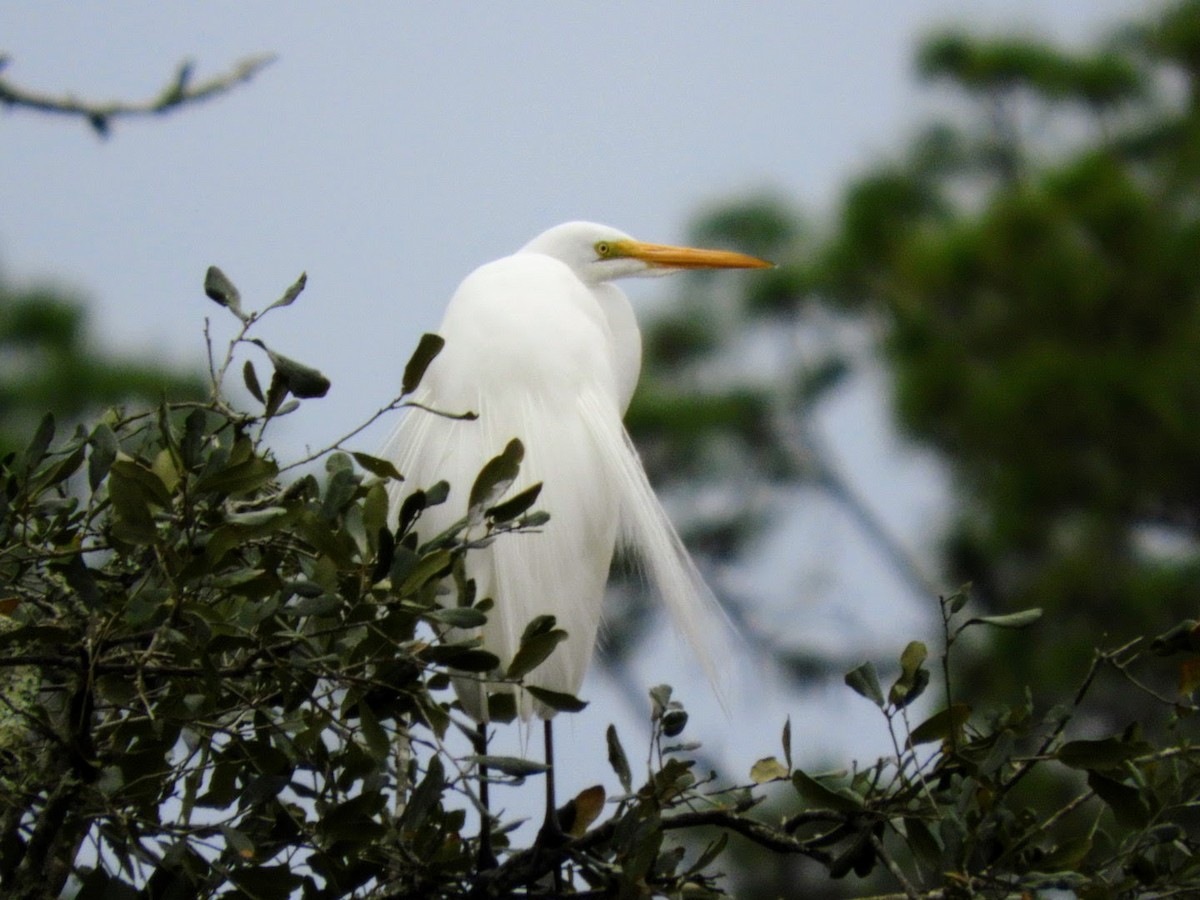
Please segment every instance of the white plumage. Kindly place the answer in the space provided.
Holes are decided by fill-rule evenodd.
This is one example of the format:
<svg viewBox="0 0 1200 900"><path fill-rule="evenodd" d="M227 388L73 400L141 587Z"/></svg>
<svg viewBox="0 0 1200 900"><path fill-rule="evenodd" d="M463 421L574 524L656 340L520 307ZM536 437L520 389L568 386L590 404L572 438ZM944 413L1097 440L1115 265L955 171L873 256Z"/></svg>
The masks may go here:
<svg viewBox="0 0 1200 900"><path fill-rule="evenodd" d="M476 411L477 421L457 421L414 409L405 416L383 451L407 478L392 494L393 510L408 492L446 479L452 487L448 502L425 511L418 525L425 540L465 516L470 489L481 467L516 437L526 451L514 492L540 481L544 485L536 507L551 514L541 533L505 535L486 548L467 553L465 570L477 583L477 596L495 599L482 633L482 646L499 657L502 669L511 661L526 625L538 615L551 614L569 635L543 664L525 677L525 683L575 695L580 688L596 643L608 572L618 541L631 551L689 643L711 669L709 642L725 621L654 494L621 421L640 371L641 339L628 298L610 282L613 278L664 273L684 268L743 268L769 265L741 254L644 244L606 226L575 221L546 231L513 255L482 266L464 280L451 299L439 331L446 345L425 373L415 401L446 412ZM513 689L464 675L454 681L462 707L475 721L487 721L486 692ZM523 719L554 712L516 688L518 711Z"/></svg>

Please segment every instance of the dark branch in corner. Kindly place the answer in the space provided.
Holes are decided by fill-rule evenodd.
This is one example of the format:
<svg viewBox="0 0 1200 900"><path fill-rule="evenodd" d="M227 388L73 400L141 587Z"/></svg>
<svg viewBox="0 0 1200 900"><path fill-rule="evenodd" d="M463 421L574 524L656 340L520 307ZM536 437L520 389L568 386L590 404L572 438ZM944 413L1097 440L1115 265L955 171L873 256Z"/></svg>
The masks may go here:
<svg viewBox="0 0 1200 900"><path fill-rule="evenodd" d="M56 97L19 88L0 75L0 103L10 109L24 108L40 112L84 118L100 137L108 137L113 120L118 119L164 115L184 106L207 100L225 93L250 80L274 60L274 56L264 55L241 60L227 73L196 83L192 83L193 63L184 60L166 86L154 98L141 102L89 102L70 95ZM0 56L0 70L8 63L9 57Z"/></svg>

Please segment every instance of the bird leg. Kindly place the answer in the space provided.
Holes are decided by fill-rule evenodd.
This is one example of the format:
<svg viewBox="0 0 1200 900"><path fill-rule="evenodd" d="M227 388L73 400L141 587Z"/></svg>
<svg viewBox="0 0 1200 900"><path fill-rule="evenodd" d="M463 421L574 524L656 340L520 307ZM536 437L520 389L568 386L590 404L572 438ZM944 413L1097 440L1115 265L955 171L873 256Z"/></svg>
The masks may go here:
<svg viewBox="0 0 1200 900"><path fill-rule="evenodd" d="M552 851L568 843L568 837L561 828L555 800L555 776L553 752L552 719L544 719L544 737L545 761L547 766L546 779L546 801L545 818L536 838L535 846L545 851ZM561 865L556 862L552 869L555 893L561 895L563 891L563 881Z"/></svg>
<svg viewBox="0 0 1200 900"><path fill-rule="evenodd" d="M544 846L559 846L567 841L567 836L562 830L558 815L555 797L555 775L553 755L552 720L545 719L544 724L544 736L545 758L547 767L546 778L546 803L544 820L538 835L538 843Z"/></svg>
<svg viewBox="0 0 1200 900"><path fill-rule="evenodd" d="M481 761L478 765L479 789L479 798L482 809L481 814L478 861L478 868L481 871L494 868L499 864L492 847L490 804L490 787L488 777L488 767ZM481 721L478 725L473 741L476 754L481 758L486 756L488 740L486 723Z"/></svg>

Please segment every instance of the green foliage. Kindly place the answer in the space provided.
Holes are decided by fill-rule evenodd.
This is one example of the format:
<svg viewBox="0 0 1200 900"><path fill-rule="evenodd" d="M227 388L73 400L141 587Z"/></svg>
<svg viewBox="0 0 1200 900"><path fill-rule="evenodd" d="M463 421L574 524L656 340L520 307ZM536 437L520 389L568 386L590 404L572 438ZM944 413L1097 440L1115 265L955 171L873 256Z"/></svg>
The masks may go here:
<svg viewBox="0 0 1200 900"><path fill-rule="evenodd" d="M263 438L274 417L286 413L285 397L323 395L324 376L246 337L258 317L297 298L303 279L263 312L245 313L230 281L213 268L205 287L243 322L206 401L174 402L143 412L110 411L98 424L57 441L54 417L47 415L23 451L4 456L0 469L0 655L3 788L0 792L0 883L7 896L55 896L71 876L81 898L117 896L143 885L153 896L347 896L369 883L376 889L430 895L461 879L470 859L458 836L466 813L443 804L443 793L467 794L467 777L433 753L452 724L448 671L491 671L498 662L472 639L444 641L446 629L482 625L486 603L444 602L439 587L467 553L464 524L422 547L408 531L418 511L389 522L386 486L400 477L388 462L333 446L296 463L280 465ZM263 348L275 370L260 413L239 413L221 399L220 389L237 345ZM535 494L525 493L490 511L485 533L494 537L526 528ZM404 392L412 390L438 346L427 340L406 373ZM282 471L322 458L326 477L305 474L283 484ZM546 658L554 644L523 657L515 682ZM538 698L564 709L581 705L572 696ZM420 495L423 507L446 498L436 486ZM487 498L501 499L505 487L489 484ZM376 415L404 405L404 393Z"/></svg>
<svg viewBox="0 0 1200 900"><path fill-rule="evenodd" d="M89 344L84 311L76 300L45 288L20 289L0 281L0 356L5 360L0 369L0 455L21 448L27 436L47 412L52 412L60 422L77 422L96 415L106 407L119 402L153 402L166 395L179 399L203 397L203 383L198 376L159 365L105 356Z"/></svg>
<svg viewBox="0 0 1200 900"><path fill-rule="evenodd" d="M821 489L845 507L902 580L920 594L933 590L839 475L810 420L821 402L863 366L852 342L838 342L838 323L869 336L891 379L893 408L906 435L938 453L952 479L956 499L939 566L954 581L971 581L987 613L1041 607L1059 623L1052 636L995 633L988 643L1013 665L996 666L983 655L972 677L1004 697L1030 683L1062 683L1108 635L1136 634L1194 614L1200 545L1200 235L1195 213L1200 194L1200 2L1180 0L1146 16L1093 47L1068 49L1032 37L982 37L959 31L930 37L917 54L921 72L964 95L966 115L931 125L898 158L879 164L847 187L836 216L819 236L780 201L748 200L708 215L696 228L705 237L743 245L782 263L765 299L756 284L724 302L725 318L705 307L704 284L647 336L652 375L630 418L657 474L678 473L723 484L734 497L720 520L694 526L695 547L723 556L740 555L771 515L753 501L778 483ZM735 374L683 399L701 364L716 361ZM1118 690L1109 698L1113 725L1134 713L1136 698ZM777 360L764 377L742 375L763 357ZM710 315L705 327L679 325L698 308ZM779 334L792 343L785 351L769 342Z"/></svg>
<svg viewBox="0 0 1200 900"><path fill-rule="evenodd" d="M1090 898L1200 889L1197 847L1188 830L1200 766L1186 733L1200 671L1195 622L1095 656L1072 705L1039 712L1032 701L988 713L952 692L952 657L969 630L1031 628L1041 611L976 616L961 593L942 601L941 707L914 725L910 710L934 692L928 647L918 640L904 646L887 690L872 662L847 673L846 683L880 710L895 752L869 766L816 774L793 762L791 721L784 724L780 755L764 756L736 783L701 771L685 707L667 684L651 688L651 741L643 775L635 770L615 728L608 728L605 751L621 793L588 787L558 811L564 839L517 847L511 822L488 821L491 859L467 813L480 809L483 783L518 785L547 776L542 763L512 756L455 755L450 732L475 733L449 694L451 675L520 681L553 653L566 635L549 616L532 620L508 669L462 630L483 625L491 605L463 575L463 557L482 544L544 523L534 487L506 498L524 452L516 442L485 466L470 491L472 515L422 546L411 529L423 509L446 500L450 486L432 484L389 513L387 486L403 477L386 461L335 444L291 464L276 460L263 435L285 408L268 390L259 413L237 412L219 390L241 343L261 348L275 365L284 358L246 335L263 313L232 309L228 279L218 300L242 321L206 401L171 403L136 413L116 411L60 440L50 415L0 467L0 755L0 887L7 896L284 898L545 896L552 890L581 896L715 898L727 892L717 861L738 843L913 896L997 897L1063 884ZM1122 678L1163 714L1099 739L1067 739L1067 725L1087 712L1097 683ZM1163 669L1182 653L1181 695L1165 698L1144 687L1139 668ZM401 394L376 415L401 407L438 347L426 340L407 370ZM321 373L288 359L277 394L305 392ZM528 686L538 701L567 714L586 708L578 698ZM320 460L325 474L281 475Z"/></svg>

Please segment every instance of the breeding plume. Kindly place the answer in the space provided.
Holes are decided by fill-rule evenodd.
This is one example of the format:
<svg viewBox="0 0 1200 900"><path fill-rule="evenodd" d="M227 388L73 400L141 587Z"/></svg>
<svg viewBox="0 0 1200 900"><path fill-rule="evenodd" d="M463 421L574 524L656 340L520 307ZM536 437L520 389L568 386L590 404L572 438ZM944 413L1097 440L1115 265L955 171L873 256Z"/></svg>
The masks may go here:
<svg viewBox="0 0 1200 900"><path fill-rule="evenodd" d="M541 532L507 535L466 556L466 572L477 584L477 596L495 599L482 633L482 645L508 666L531 619L552 614L568 635L545 662L526 677L526 683L569 694L578 693L595 647L607 575L618 544L630 550L688 642L704 657L710 629L720 622L713 600L651 488L621 421L639 378L642 340L629 301L613 280L693 269L760 268L771 264L739 253L645 244L613 228L576 221L547 230L512 255L480 267L464 280L450 301L439 331L446 345L425 373L416 400L423 405L447 412L477 411L477 421L458 421L419 410L409 411L383 452L407 478L391 499L397 504L408 491L445 479L452 485L449 501L422 514L421 537L430 538L466 515L470 488L482 466L516 437L526 450L514 492L539 481L544 485L536 506L551 516ZM487 693L515 689L464 676L455 680L462 708L479 723L488 721ZM554 711L515 688L518 712L526 720L534 713L548 719Z"/></svg>

